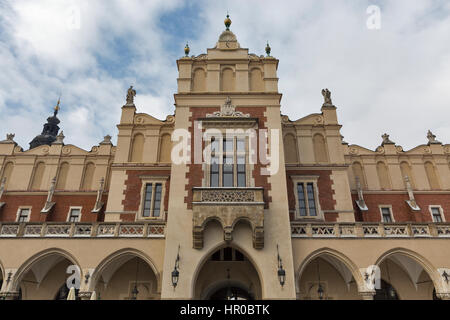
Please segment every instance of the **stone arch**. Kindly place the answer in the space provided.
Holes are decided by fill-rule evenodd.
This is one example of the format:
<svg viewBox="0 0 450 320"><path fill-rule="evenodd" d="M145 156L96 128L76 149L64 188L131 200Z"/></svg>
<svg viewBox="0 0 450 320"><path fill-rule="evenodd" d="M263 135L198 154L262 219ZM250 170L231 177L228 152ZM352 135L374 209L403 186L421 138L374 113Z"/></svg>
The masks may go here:
<svg viewBox="0 0 450 320"><path fill-rule="evenodd" d="M439 190L440 188L440 186L437 174L436 173L436 169L434 165L431 161L426 161L424 164L425 169L429 184L431 189L434 190Z"/></svg>
<svg viewBox="0 0 450 320"><path fill-rule="evenodd" d="M5 191L8 187L12 174L12 172L14 168L14 164L11 160L4 165L3 172L1 177L0 182L5 178L6 178L5 189Z"/></svg>
<svg viewBox="0 0 450 320"><path fill-rule="evenodd" d="M222 217L216 215L207 217L201 216L194 218L193 235L193 247L197 249L203 248L203 236L207 223L212 220L217 220L220 224L223 230L224 234L224 240L230 243L233 239L232 235L235 225L240 221L246 220L250 225L252 230L253 244L254 249L262 249L264 246L264 227L263 218L257 216L254 220L244 215L238 214L234 216L228 216L225 221Z"/></svg>
<svg viewBox="0 0 450 320"><path fill-rule="evenodd" d="M205 92L206 90L206 80L207 74L205 69L201 67L197 67L199 68L194 69L192 75L192 91L197 92Z"/></svg>
<svg viewBox="0 0 450 320"><path fill-rule="evenodd" d="M158 290L160 290L162 284L161 280L161 275L152 259L145 253L139 250L132 248L124 248L110 254L101 261L97 266L92 274L91 280L89 284L89 291L95 290L99 278L108 266L115 261L128 255L139 258L146 262L155 275Z"/></svg>
<svg viewBox="0 0 450 320"><path fill-rule="evenodd" d="M31 184L31 190L42 190L42 184L45 168L45 163L42 161L41 161L37 163L34 169L33 178Z"/></svg>
<svg viewBox="0 0 450 320"><path fill-rule="evenodd" d="M390 190L391 188L391 184L389 172L387 165L382 161L378 161L376 166L377 170L377 174L379 179L380 187L383 190Z"/></svg>
<svg viewBox="0 0 450 320"><path fill-rule="evenodd" d="M260 92L264 91L264 86L263 73L261 69L257 67L255 67L250 70L249 75L249 91L256 92Z"/></svg>
<svg viewBox="0 0 450 320"><path fill-rule="evenodd" d="M79 263L75 257L70 253L64 249L56 248L51 248L44 250L37 253L32 256L24 262L21 265L15 274L11 287L12 291L18 291L20 283L23 278L31 269L34 265L40 261L53 255L57 255L61 256L80 268L81 274L81 278L83 278L82 270Z"/></svg>
<svg viewBox="0 0 450 320"><path fill-rule="evenodd" d="M172 146L171 135L168 133L166 133L161 136L160 140L159 157L159 162L166 163L171 163L171 156Z"/></svg>
<svg viewBox="0 0 450 320"><path fill-rule="evenodd" d="M229 244L225 242L221 242L208 250L201 258L198 263L196 268L193 273L192 277L191 286L191 297L195 296L196 285L200 272L203 268L213 253L217 251L226 247L231 247L236 249L240 251L248 260L256 271L261 287L261 296L264 297L265 293L264 279L258 265L250 254L244 249L240 246L236 244L229 245Z"/></svg>
<svg viewBox="0 0 450 320"><path fill-rule="evenodd" d="M231 92L235 91L235 77L234 70L230 67L226 66L228 67L224 67L221 71L221 91L224 92Z"/></svg>
<svg viewBox="0 0 450 320"><path fill-rule="evenodd" d="M82 188L80 188L84 191L88 191L93 189L92 184L95 171L95 164L92 162L88 162L85 166L84 170Z"/></svg>
<svg viewBox="0 0 450 320"><path fill-rule="evenodd" d="M380 266L382 262L391 257L397 254L405 256L411 259L420 265L428 275L433 283L434 287L435 287L437 292L441 291L443 289L441 283L440 275L436 271L437 269L433 266L431 262L421 255L416 252L409 249L398 247L399 248L394 248L387 251L380 255L377 259L374 264Z"/></svg>
<svg viewBox="0 0 450 320"><path fill-rule="evenodd" d="M363 167L361 163L357 161L355 161L354 163L353 161L352 168L353 174L355 179L358 177L362 188L365 189L367 188L367 184Z"/></svg>
<svg viewBox="0 0 450 320"><path fill-rule="evenodd" d="M66 188L68 175L70 166L68 162L64 162L60 165L59 169L56 187L57 190L65 190Z"/></svg>
<svg viewBox="0 0 450 320"><path fill-rule="evenodd" d="M313 261L317 258L319 258L322 256L327 255L335 259L344 264L351 273L356 282L357 287L359 292L365 291L365 287L363 278L356 264L352 260L342 253L333 249L329 248L321 248L311 253L303 260L298 269L296 273L295 280L296 292L299 292L299 284L303 273L307 266Z"/></svg>
<svg viewBox="0 0 450 320"><path fill-rule="evenodd" d="M291 133L289 133L284 136L284 142L285 162L288 163L298 163L299 161L298 153L297 140L295 136Z"/></svg>
<svg viewBox="0 0 450 320"><path fill-rule="evenodd" d="M141 133L136 133L133 137L131 145L131 149L129 161L132 162L142 162L143 160L143 155L144 143L145 139L143 134Z"/></svg>
<svg viewBox="0 0 450 320"><path fill-rule="evenodd" d="M324 138L323 134L318 133L314 134L313 139L314 153L316 162L323 163L328 162L329 160L328 155L325 138Z"/></svg>

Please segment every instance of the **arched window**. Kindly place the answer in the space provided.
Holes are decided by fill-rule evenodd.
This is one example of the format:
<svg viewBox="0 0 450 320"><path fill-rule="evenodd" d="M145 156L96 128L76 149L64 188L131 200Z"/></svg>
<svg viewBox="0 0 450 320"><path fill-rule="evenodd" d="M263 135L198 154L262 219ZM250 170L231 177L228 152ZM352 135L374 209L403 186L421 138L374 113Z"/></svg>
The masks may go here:
<svg viewBox="0 0 450 320"><path fill-rule="evenodd" d="M9 184L11 176L12 176L13 167L13 163L12 162L8 162L5 166L3 172L0 182L3 181L4 178L6 178L5 190L6 190Z"/></svg>
<svg viewBox="0 0 450 320"><path fill-rule="evenodd" d="M381 189L386 190L392 189L391 188L390 178L387 166L382 162L381 161L377 163L377 172Z"/></svg>
<svg viewBox="0 0 450 320"><path fill-rule="evenodd" d="M298 161L297 141L296 140L293 134L287 134L284 138L284 142L285 162L288 163L297 163Z"/></svg>
<svg viewBox="0 0 450 320"><path fill-rule="evenodd" d="M328 162L328 153L327 153L325 141L324 137L320 134L316 134L313 138L314 151L315 157L316 162Z"/></svg>
<svg viewBox="0 0 450 320"><path fill-rule="evenodd" d="M352 169L354 177L359 179L361 186L363 189L367 188L367 185L363 169L362 165L358 162L354 162L352 166Z"/></svg>
<svg viewBox="0 0 450 320"><path fill-rule="evenodd" d="M91 162L85 166L85 168L83 182L82 186L82 190L85 191L92 190L93 188L92 184L95 171L95 165Z"/></svg>
<svg viewBox="0 0 450 320"><path fill-rule="evenodd" d="M405 189L406 188L406 184L405 177L408 176L410 183L412 188L415 189L415 183L411 168L409 164L405 161L403 161L402 163L401 161L400 167L403 181L405 185Z"/></svg>
<svg viewBox="0 0 450 320"><path fill-rule="evenodd" d="M160 149L159 158L159 162L166 163L171 163L171 159L172 143L170 134L164 134L161 138Z"/></svg>
<svg viewBox="0 0 450 320"><path fill-rule="evenodd" d="M227 68L222 71L221 87L222 91L226 92L230 92L234 91L235 86L234 79L234 74L232 69L231 68Z"/></svg>
<svg viewBox="0 0 450 320"><path fill-rule="evenodd" d="M133 137L131 154L130 157L130 161L133 162L142 162L143 158L144 138L143 134L138 133Z"/></svg>
<svg viewBox="0 0 450 320"><path fill-rule="evenodd" d="M432 190L436 190L440 189L440 187L438 179L436 173L434 165L430 162L426 162L425 164L425 168L429 184Z"/></svg>
<svg viewBox="0 0 450 320"><path fill-rule="evenodd" d="M264 84L261 70L257 68L253 68L249 74L249 87L250 91L255 91L259 92L264 91Z"/></svg>
<svg viewBox="0 0 450 320"><path fill-rule="evenodd" d="M45 165L44 162L39 162L36 166L34 170L34 173L32 182L31 187L32 190L41 190L42 188L42 182L45 169Z"/></svg>
<svg viewBox="0 0 450 320"><path fill-rule="evenodd" d="M192 91L198 92L202 92L206 91L206 75L205 71L201 68L199 68L195 70L193 76L193 86Z"/></svg>
<svg viewBox="0 0 450 320"><path fill-rule="evenodd" d="M58 190L65 190L66 186L69 168L69 164L66 162L65 162L61 164L59 171L57 183L56 188Z"/></svg>

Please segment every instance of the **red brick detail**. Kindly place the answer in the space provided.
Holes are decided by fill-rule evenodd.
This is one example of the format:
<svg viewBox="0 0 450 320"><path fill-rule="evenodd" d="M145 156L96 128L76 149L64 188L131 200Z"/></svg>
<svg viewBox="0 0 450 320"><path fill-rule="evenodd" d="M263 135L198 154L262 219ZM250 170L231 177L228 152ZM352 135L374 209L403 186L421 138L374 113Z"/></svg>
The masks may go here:
<svg viewBox="0 0 450 320"><path fill-rule="evenodd" d="M141 200L142 194L141 195L142 181L139 176L169 176L169 178L165 185L165 195L163 201L165 210L168 210L170 182L170 174L170 170L126 170L127 178L125 182L126 188L123 192L125 199L121 202L124 206L124 211L138 211ZM135 221L136 216L132 214L121 214L120 217L122 221Z"/></svg>
<svg viewBox="0 0 450 320"><path fill-rule="evenodd" d="M1 210L0 216L2 222L15 222L19 207L31 207L30 222L66 222L70 207L82 207L81 222L89 222L104 221L104 209L106 205L108 196L106 194L101 198L104 205L100 213L93 213L91 212L95 205L96 199L96 195L86 195L81 193L78 195L54 195L53 198L54 206L50 212L46 214L41 214L40 212L44 206L47 198L47 195L6 195L2 197L2 202L6 203Z"/></svg>
<svg viewBox="0 0 450 320"><path fill-rule="evenodd" d="M444 216L446 221L450 221L450 194L415 194L415 198L418 205L421 209L419 212L413 212L405 201L409 199L408 194L364 194L364 199L369 210L365 212L360 211L355 202L358 198L358 196L352 193L353 204L355 211L355 221L374 222L380 222L381 220L380 205L391 205L395 223L396 222L432 222L432 218L429 209L430 205L442 206Z"/></svg>
<svg viewBox="0 0 450 320"><path fill-rule="evenodd" d="M189 109L192 115L188 120L191 124L188 129L191 136L190 146L191 144L191 163L187 165L188 169L186 176L188 183L185 187L185 189L188 193L184 200L188 209L192 209L193 191L193 187L201 187L204 174L202 167L202 164L194 164L194 121L201 118L205 118L207 114L210 114L214 112L219 111L220 107L215 107L191 108ZM268 181L268 176L264 175L261 175L261 169L268 166L260 164L258 153L258 160L254 167L252 174L255 182L255 187L264 187L264 196L265 208L268 209L269 204L272 200L268 193L271 188L271 186ZM237 107L235 110L248 114L253 118L258 118L258 129L268 129L265 125L267 121L267 117L264 116L264 112L266 111L266 107ZM205 142L202 140L202 151L205 147ZM259 146L259 135L258 137L258 148Z"/></svg>
<svg viewBox="0 0 450 320"><path fill-rule="evenodd" d="M333 181L331 178L332 170L290 170L286 172L287 182L287 189L289 210L291 211L290 217L292 221L294 219L294 215L293 211L296 211L296 206L294 189L294 185L291 176L294 175L318 175L319 177L317 182L318 192L319 192L318 196L321 210L335 210L336 201L332 198L335 192L332 188ZM325 221L334 222L337 220L338 214L336 213L325 213Z"/></svg>

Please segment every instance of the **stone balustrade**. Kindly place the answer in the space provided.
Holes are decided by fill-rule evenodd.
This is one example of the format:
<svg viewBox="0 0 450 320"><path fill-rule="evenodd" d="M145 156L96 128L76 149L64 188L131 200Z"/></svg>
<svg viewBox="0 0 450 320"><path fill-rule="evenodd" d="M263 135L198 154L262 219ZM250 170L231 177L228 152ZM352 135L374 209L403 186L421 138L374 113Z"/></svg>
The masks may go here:
<svg viewBox="0 0 450 320"><path fill-rule="evenodd" d="M444 223L391 223L387 224L383 223L318 223L311 223L295 221L291 223L291 234L293 238L382 238L450 238L450 224Z"/></svg>
<svg viewBox="0 0 450 320"><path fill-rule="evenodd" d="M104 238L113 237L120 238L124 237L149 238L165 238L165 222L158 222L129 222L107 223L55 223L51 222L37 223L33 222L27 223L4 223L0 224L0 238L49 238L53 237L72 238L82 238L86 237L93 238Z"/></svg>

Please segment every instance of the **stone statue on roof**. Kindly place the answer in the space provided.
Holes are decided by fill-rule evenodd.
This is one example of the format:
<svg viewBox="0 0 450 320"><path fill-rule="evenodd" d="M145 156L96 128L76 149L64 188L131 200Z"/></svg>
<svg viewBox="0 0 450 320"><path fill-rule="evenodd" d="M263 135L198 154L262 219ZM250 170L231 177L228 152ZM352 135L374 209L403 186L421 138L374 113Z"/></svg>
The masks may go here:
<svg viewBox="0 0 450 320"><path fill-rule="evenodd" d="M131 87L128 89L126 101L127 102L126 105L134 105L134 98L136 95L136 90L133 89L133 86L129 86Z"/></svg>
<svg viewBox="0 0 450 320"><path fill-rule="evenodd" d="M322 94L324 98L324 105L327 105L332 106L331 93L328 89L323 89L322 92Z"/></svg>

